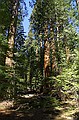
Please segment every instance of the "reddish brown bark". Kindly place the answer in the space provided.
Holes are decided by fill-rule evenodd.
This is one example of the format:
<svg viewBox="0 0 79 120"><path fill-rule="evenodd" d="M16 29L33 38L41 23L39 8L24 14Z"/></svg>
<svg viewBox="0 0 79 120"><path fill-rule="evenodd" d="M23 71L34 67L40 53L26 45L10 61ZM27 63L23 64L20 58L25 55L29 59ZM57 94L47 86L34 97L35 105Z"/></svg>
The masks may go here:
<svg viewBox="0 0 79 120"><path fill-rule="evenodd" d="M49 77L50 73L49 67L50 65L50 46L48 38L48 24L46 20L44 35L44 74L45 78L48 77Z"/></svg>
<svg viewBox="0 0 79 120"><path fill-rule="evenodd" d="M50 48L48 40L46 40L45 43L44 48L45 46L44 57L44 70L45 78L50 76L50 72L49 68L50 64Z"/></svg>
<svg viewBox="0 0 79 120"><path fill-rule="evenodd" d="M50 36L51 40L50 42L51 56L51 71L53 75L54 75L57 69L56 56L56 49L54 35L54 25L52 23L53 21L51 19L50 24L50 30L51 38Z"/></svg>

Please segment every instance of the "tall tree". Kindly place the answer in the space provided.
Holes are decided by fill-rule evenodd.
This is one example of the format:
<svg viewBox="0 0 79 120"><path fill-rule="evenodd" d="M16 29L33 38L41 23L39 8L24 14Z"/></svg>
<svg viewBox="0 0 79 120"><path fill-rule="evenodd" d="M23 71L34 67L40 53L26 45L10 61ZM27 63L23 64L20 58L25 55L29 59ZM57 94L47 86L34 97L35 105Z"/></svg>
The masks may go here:
<svg viewBox="0 0 79 120"><path fill-rule="evenodd" d="M8 49L6 58L5 63L7 66L12 67L13 65L13 52L15 37L16 30L17 22L18 8L19 0L12 0L10 1L11 9L11 18L10 19L11 21L9 29L8 38Z"/></svg>
<svg viewBox="0 0 79 120"><path fill-rule="evenodd" d="M31 16L31 25L32 31L36 39L38 39L39 47L41 52L40 57L41 55L40 60L42 64L40 64L42 70L41 70L43 74L41 75L47 79L50 75L54 76L58 76L62 71L63 67L62 66L63 64L68 66L71 58L70 59L71 49L70 40L72 43L71 33L68 32L69 28L72 32L74 28L75 32L77 26L75 20L76 22L76 16L73 14L76 13L76 9L73 7L75 3L73 1L62 1L64 0L57 1L59 0L54 1L50 0L50 1L43 0L39 1L37 0ZM51 71L51 75L50 73Z"/></svg>

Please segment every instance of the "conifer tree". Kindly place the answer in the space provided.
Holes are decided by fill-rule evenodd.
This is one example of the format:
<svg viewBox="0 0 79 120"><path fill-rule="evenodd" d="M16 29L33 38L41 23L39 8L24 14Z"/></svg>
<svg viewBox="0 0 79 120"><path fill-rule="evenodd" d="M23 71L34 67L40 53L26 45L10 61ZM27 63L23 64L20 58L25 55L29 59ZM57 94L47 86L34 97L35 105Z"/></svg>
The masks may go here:
<svg viewBox="0 0 79 120"><path fill-rule="evenodd" d="M8 35L9 33L8 38L8 45L9 49L8 49L6 58L5 63L7 66L12 67L13 65L13 50L14 46L15 36L17 24L17 19L18 11L18 7L19 1L17 0L12 0L11 3L10 3L12 7L11 8L11 21L9 31Z"/></svg>
<svg viewBox="0 0 79 120"><path fill-rule="evenodd" d="M43 78L44 76L46 80L49 76L53 76L56 77L62 73L63 73L63 69L66 67L70 66L71 57L72 51L71 53L73 47L73 51L74 49L73 45L75 44L74 39L74 37L71 37L75 30L75 34L76 32L77 22L76 24L77 19L76 19L77 17L73 14L77 12L75 8L74 10L74 2L72 1L62 1L64 0L57 1L59 0L53 1L47 1L43 0L45 1L36 1L36 3L33 11L31 17L31 27L35 37L38 41L39 45L41 45L40 48L40 52L41 59L42 64L40 64L42 68ZM68 32L71 31L73 32ZM72 45L70 44L73 43ZM63 66L64 64L64 67ZM46 84L46 81L45 82Z"/></svg>

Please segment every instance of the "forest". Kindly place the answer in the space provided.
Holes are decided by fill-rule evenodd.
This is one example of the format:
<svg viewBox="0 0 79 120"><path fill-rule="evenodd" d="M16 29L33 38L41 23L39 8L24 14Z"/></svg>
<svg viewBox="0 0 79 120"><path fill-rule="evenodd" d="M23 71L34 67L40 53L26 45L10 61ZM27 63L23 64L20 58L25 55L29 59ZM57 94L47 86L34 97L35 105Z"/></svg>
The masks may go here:
<svg viewBox="0 0 79 120"><path fill-rule="evenodd" d="M79 120L79 0L0 0L0 120ZM30 22L28 34L26 37L23 24L24 19L29 15L29 11L27 7L27 1L29 1L29 8L32 8L32 12L30 16L29 22Z"/></svg>

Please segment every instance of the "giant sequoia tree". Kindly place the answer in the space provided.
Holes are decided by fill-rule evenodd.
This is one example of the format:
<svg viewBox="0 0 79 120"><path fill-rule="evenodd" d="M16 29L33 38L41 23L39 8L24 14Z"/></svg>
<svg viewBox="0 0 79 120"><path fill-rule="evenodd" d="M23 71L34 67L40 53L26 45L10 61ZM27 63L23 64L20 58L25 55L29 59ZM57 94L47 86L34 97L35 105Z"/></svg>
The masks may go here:
<svg viewBox="0 0 79 120"><path fill-rule="evenodd" d="M40 60L42 66L41 67L43 75L46 77L50 76L50 72L54 72L52 73L55 74L59 72L57 65L58 64L57 61L60 61L60 57L58 49L59 49L59 45L61 40L59 39L62 39L63 32L63 28L64 24L68 21L64 20L66 15L65 14L64 16L65 12L64 8L65 2L61 0L60 2L56 1L55 2L53 1L37 1L31 17L32 21L32 25L31 25L36 38L36 40L37 38L40 45L40 54L42 54L43 58L42 56L41 62Z"/></svg>
<svg viewBox="0 0 79 120"><path fill-rule="evenodd" d="M48 77L55 76L53 77L57 77L58 75L59 79L59 86L61 86L61 84L60 83L69 82L67 81L62 82L61 78L63 73L67 71L66 70L72 69L73 57L72 57L74 53L74 49L76 49L76 42L78 42L78 35L76 31L77 31L78 25L78 20L77 22L78 14L77 9L75 9L77 3L72 0L73 1L62 1L64 0L57 1L59 0L53 1L52 0L48 1L47 0L39 1L37 0L32 13L31 18L31 29L34 35L34 36L38 41L40 57L40 70L43 77L44 78L46 79L44 85L48 81ZM67 79L70 81L70 78ZM67 73L66 74L67 76Z"/></svg>

